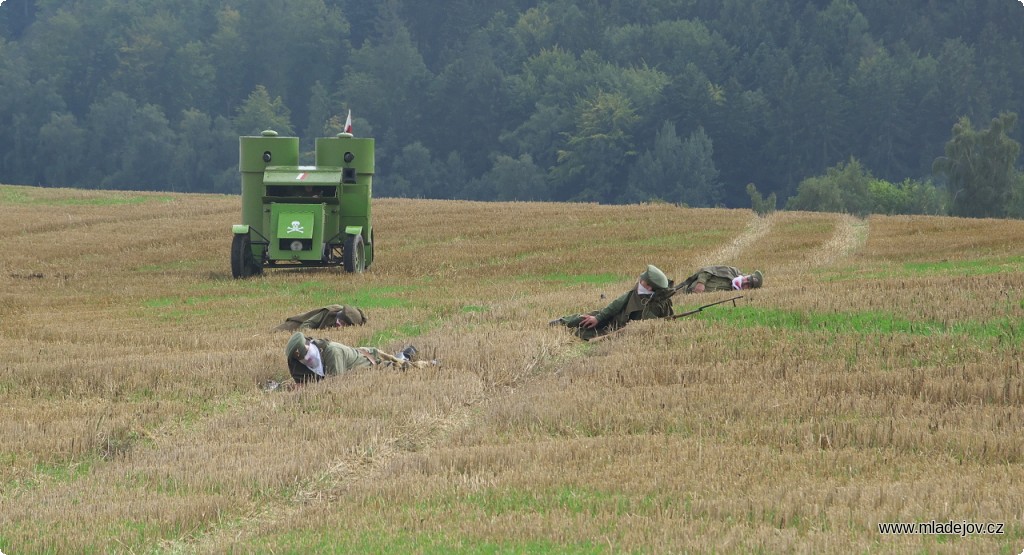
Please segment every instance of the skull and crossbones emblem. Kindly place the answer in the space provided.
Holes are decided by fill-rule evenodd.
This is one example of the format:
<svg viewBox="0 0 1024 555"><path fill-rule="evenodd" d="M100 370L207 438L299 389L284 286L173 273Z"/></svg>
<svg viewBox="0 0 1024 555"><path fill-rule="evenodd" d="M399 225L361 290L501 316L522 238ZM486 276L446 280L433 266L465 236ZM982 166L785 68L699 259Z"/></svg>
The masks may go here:
<svg viewBox="0 0 1024 555"><path fill-rule="evenodd" d="M290 227L286 228L286 233L303 233L304 230L302 226L300 221L292 221Z"/></svg>

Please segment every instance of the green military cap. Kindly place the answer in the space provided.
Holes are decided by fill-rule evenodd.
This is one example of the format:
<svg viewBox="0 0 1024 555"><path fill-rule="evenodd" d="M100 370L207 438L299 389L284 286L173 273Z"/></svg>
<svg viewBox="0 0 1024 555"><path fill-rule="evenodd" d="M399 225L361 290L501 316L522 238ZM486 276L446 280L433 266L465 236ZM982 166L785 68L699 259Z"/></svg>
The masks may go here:
<svg viewBox="0 0 1024 555"><path fill-rule="evenodd" d="M757 270L750 276L751 286L753 288L760 288L763 283L763 275L761 271Z"/></svg>
<svg viewBox="0 0 1024 555"><path fill-rule="evenodd" d="M667 288L669 285L669 281L667 277L660 269L653 265L648 265L646 271L639 277L656 288L661 289Z"/></svg>
<svg viewBox="0 0 1024 555"><path fill-rule="evenodd" d="M306 343L306 338L304 334L300 332L296 332L290 337L285 350L287 359L293 357L299 360L303 359L306 355L308 350Z"/></svg>

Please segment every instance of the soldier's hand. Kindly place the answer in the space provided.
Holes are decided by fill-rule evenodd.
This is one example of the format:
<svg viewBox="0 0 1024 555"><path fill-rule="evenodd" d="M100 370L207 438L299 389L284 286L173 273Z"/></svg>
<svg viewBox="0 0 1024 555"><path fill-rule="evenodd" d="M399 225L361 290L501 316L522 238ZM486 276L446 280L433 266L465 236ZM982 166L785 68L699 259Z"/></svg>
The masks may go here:
<svg viewBox="0 0 1024 555"><path fill-rule="evenodd" d="M598 321L596 317L588 314L582 317L580 325L585 328L590 329L594 328L598 325Z"/></svg>

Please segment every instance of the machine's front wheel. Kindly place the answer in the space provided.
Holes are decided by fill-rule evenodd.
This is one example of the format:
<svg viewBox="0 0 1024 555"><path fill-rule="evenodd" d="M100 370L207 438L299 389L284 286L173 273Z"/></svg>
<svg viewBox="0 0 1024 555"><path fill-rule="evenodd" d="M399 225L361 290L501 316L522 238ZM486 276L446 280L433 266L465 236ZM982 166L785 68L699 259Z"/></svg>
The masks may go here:
<svg viewBox="0 0 1024 555"><path fill-rule="evenodd" d="M368 268L372 263L374 259L374 248L375 243L374 238L373 229L372 226L369 230L369 240L367 244L364 248L364 269Z"/></svg>
<svg viewBox="0 0 1024 555"><path fill-rule="evenodd" d="M233 237L231 253L231 266L233 279L245 278L262 273L262 268L255 260L252 251L251 240L248 234L237 234Z"/></svg>
<svg viewBox="0 0 1024 555"><path fill-rule="evenodd" d="M362 273L365 267L364 245L362 235L361 234L351 235L345 240L343 254L343 263L345 271L351 273Z"/></svg>

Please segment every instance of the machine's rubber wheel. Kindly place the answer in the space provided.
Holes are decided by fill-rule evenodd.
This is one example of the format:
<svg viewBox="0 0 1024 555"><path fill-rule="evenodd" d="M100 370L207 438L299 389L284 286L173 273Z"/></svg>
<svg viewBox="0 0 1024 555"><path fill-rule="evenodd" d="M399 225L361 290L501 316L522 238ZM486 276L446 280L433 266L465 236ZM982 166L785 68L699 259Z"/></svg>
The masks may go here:
<svg viewBox="0 0 1024 555"><path fill-rule="evenodd" d="M237 234L233 236L231 255L231 266L233 279L245 278L262 273L262 267L255 261L252 253L251 240L248 234Z"/></svg>
<svg viewBox="0 0 1024 555"><path fill-rule="evenodd" d="M362 235L358 234L349 236L345 239L343 254L343 262L345 271L351 273L361 273L365 268L364 245Z"/></svg>
<svg viewBox="0 0 1024 555"><path fill-rule="evenodd" d="M368 268L372 263L374 259L374 246L375 244L374 239L373 228L371 227L369 231L369 243L364 247L364 251L367 256L364 256L364 270Z"/></svg>

